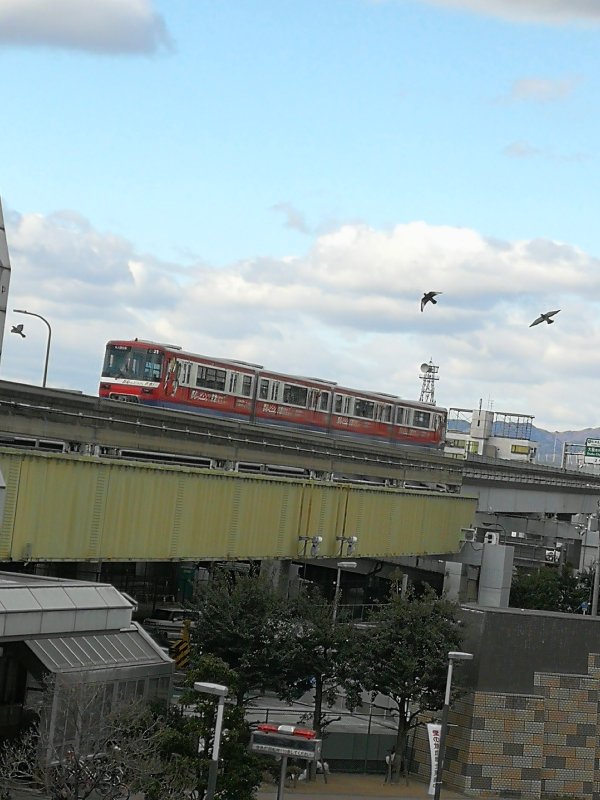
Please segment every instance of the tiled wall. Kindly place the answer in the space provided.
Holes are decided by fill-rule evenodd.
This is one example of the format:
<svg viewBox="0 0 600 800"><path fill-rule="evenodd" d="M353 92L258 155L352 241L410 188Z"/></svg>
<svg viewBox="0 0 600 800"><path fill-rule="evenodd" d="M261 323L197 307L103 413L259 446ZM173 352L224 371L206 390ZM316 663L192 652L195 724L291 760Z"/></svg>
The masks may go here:
<svg viewBox="0 0 600 800"><path fill-rule="evenodd" d="M600 655L590 654L587 675L579 675L538 672L534 674L535 694L529 695L476 692L454 703L450 712L443 785L471 795L496 795L537 798L555 795L600 799L600 741L598 737L598 705L600 686ZM417 731L413 748L412 769L424 779L429 779L430 767L426 728L422 725Z"/></svg>

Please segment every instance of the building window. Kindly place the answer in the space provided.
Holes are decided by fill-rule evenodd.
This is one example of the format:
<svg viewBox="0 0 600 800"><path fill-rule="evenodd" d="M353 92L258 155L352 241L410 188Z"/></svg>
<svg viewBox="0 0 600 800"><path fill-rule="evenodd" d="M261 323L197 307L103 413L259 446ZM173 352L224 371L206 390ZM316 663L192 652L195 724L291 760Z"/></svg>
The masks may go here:
<svg viewBox="0 0 600 800"><path fill-rule="evenodd" d="M524 455L529 455L530 451L530 447L527 445L512 444L511 447L511 453L515 454Z"/></svg>
<svg viewBox="0 0 600 800"><path fill-rule="evenodd" d="M457 439L446 439L446 446L449 447L459 449L465 449L466 444L465 440Z"/></svg>

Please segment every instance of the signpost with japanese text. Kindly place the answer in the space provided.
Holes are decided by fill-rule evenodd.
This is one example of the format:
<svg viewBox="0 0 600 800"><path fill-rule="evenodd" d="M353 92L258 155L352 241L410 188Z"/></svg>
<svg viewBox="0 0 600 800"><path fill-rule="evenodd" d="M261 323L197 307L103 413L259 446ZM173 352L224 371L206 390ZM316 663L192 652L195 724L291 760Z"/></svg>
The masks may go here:
<svg viewBox="0 0 600 800"><path fill-rule="evenodd" d="M584 462L588 464L600 464L600 439L596 438L587 438L585 443Z"/></svg>

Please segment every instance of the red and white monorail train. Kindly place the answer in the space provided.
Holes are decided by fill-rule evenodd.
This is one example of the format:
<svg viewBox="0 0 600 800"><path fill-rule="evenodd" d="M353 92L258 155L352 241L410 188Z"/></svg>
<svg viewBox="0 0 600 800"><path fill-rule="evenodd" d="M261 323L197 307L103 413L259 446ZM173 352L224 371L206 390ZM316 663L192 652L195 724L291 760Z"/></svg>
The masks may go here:
<svg viewBox="0 0 600 800"><path fill-rule="evenodd" d="M255 423L281 426L392 443L441 447L445 438L447 412L443 408L417 401L407 401L393 395L352 389L324 380L281 374L250 363L212 358L185 352L179 347L136 339L132 341L114 340L107 343L99 391L100 397L140 403L168 409L180 410Z"/></svg>

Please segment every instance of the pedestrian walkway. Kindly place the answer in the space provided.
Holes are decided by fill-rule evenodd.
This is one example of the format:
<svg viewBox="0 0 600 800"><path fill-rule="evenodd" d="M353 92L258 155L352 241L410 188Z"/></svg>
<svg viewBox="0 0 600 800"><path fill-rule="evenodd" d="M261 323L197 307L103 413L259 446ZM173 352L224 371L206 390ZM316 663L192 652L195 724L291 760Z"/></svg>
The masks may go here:
<svg viewBox="0 0 600 800"><path fill-rule="evenodd" d="M285 797L291 800L307 800L330 797L339 800L362 800L367 797L373 800L385 800L389 798L400 798L404 800L431 800L431 795L428 795L428 784L411 777L408 786L403 778L398 784L384 784L384 775L374 775L331 773L326 777L329 782L325 783L322 775L318 775L317 780L309 783L302 781L293 787L286 784ZM277 786L263 784L257 794L259 800L277 797ZM442 800L464 800L464 795L442 788Z"/></svg>

